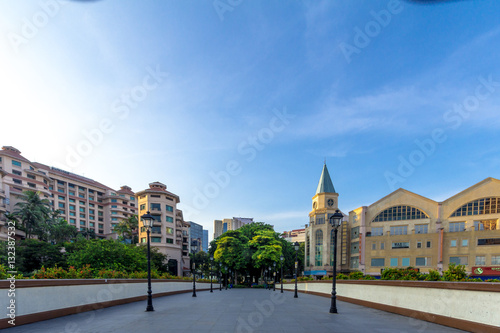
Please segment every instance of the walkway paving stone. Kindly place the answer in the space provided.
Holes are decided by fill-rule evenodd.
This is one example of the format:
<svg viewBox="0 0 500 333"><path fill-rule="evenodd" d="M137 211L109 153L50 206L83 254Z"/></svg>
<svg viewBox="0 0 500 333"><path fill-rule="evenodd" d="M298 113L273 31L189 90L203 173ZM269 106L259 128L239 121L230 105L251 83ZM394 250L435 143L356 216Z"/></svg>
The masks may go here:
<svg viewBox="0 0 500 333"><path fill-rule="evenodd" d="M153 299L154 312L145 312L146 301L132 303L11 328L4 330L9 333L25 332L34 333L75 333L106 332L126 333L171 332L221 333L226 332L251 333L256 332L274 332L299 333L304 332L319 333L323 332L350 333L378 332L383 333L405 333L464 332L459 330L353 304L342 302L337 302L338 314L329 314L330 299L323 297L299 293L298 299L293 298L293 292L280 293L262 289L234 289L210 292L198 292L195 299L188 293Z"/></svg>

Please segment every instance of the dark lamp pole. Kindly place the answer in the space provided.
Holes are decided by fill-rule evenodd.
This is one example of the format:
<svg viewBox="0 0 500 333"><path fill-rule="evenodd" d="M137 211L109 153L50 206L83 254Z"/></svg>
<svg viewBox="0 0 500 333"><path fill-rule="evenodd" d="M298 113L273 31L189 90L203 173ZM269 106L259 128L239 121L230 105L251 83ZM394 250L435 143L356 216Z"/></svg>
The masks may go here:
<svg viewBox="0 0 500 333"><path fill-rule="evenodd" d="M229 289L228 288L228 273L227 275L228 270L227 266L224 267L225 273L225 290Z"/></svg>
<svg viewBox="0 0 500 333"><path fill-rule="evenodd" d="M273 274L274 280L273 287L273 291L275 291L276 279L276 262L273 262Z"/></svg>
<svg viewBox="0 0 500 333"><path fill-rule="evenodd" d="M222 264L223 263L219 262L219 290L222 291L222 271L221 273L222 268Z"/></svg>
<svg viewBox="0 0 500 333"><path fill-rule="evenodd" d="M343 214L337 209L335 213L330 217L330 223L334 231L334 243L333 248L334 246L333 255L333 274L332 285L331 302L330 313L337 313L336 300L336 278L337 256L337 235L338 229L342 222Z"/></svg>
<svg viewBox="0 0 500 333"><path fill-rule="evenodd" d="M212 276L213 274L212 273L213 261L214 259L212 255L210 258L210 281L211 285L210 288L210 292L213 293L213 287Z"/></svg>
<svg viewBox="0 0 500 333"><path fill-rule="evenodd" d="M298 272L298 251L300 247L299 243L297 242L294 243L294 248L296 253L295 260L295 289L294 298L298 298L297 288Z"/></svg>
<svg viewBox="0 0 500 333"><path fill-rule="evenodd" d="M196 292L196 283L195 279L196 273L195 268L195 255L197 251L197 245L195 242L193 246L192 244L192 265L193 283L193 292L192 297L197 297Z"/></svg>
<svg viewBox="0 0 500 333"><path fill-rule="evenodd" d="M148 294L146 311L154 311L154 309L152 303L151 277L151 268L150 239L150 231L152 227L154 219L153 218L153 217L148 210L147 213L141 216L141 221L142 219L143 225L147 231L147 243L148 265L148 288L147 292Z"/></svg>
<svg viewBox="0 0 500 333"><path fill-rule="evenodd" d="M281 281L281 293L283 293L283 268L284 256L282 255L280 256L281 268L281 273L280 277Z"/></svg>

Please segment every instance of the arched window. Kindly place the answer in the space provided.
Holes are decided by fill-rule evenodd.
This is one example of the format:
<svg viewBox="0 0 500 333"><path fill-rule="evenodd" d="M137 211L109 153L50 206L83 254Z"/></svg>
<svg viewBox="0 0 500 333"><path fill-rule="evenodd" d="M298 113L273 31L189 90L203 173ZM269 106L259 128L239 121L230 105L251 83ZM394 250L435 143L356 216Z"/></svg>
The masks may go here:
<svg viewBox="0 0 500 333"><path fill-rule="evenodd" d="M426 219L430 217L423 211L417 208L409 206L394 206L383 211L376 216L372 222L384 222L388 221L409 220Z"/></svg>
<svg viewBox="0 0 500 333"><path fill-rule="evenodd" d="M309 267L310 265L310 244L309 231L306 235L305 243L306 259L306 267Z"/></svg>
<svg viewBox="0 0 500 333"><path fill-rule="evenodd" d="M455 211L450 217L467 216L474 215L493 214L500 213L500 197L492 197L490 198L485 198L472 201L462 206Z"/></svg>
<svg viewBox="0 0 500 333"><path fill-rule="evenodd" d="M330 266L333 266L334 262L334 252L335 240L335 236L334 229L331 230L330 248Z"/></svg>
<svg viewBox="0 0 500 333"><path fill-rule="evenodd" d="M322 230L317 230L316 233L316 237L315 256L315 265L318 266L322 266L322 258L323 238L323 234Z"/></svg>

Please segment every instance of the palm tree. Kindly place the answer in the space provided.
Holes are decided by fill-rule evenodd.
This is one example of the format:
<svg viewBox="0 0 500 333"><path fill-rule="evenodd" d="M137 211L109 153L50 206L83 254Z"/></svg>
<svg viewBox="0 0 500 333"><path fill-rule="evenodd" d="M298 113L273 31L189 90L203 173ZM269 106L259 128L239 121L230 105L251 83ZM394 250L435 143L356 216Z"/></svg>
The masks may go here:
<svg viewBox="0 0 500 333"><path fill-rule="evenodd" d="M11 215L22 225L18 228L26 232L26 238L30 238L34 234L42 236L45 230L45 223L51 217L50 203L48 199L40 199L38 192L30 191L26 191L20 196L21 202L16 203L14 211Z"/></svg>
<svg viewBox="0 0 500 333"><path fill-rule="evenodd" d="M113 230L124 240L126 240L130 239L132 244L139 242L135 234L137 233L138 225L138 220L137 215L133 215L123 220L115 226Z"/></svg>

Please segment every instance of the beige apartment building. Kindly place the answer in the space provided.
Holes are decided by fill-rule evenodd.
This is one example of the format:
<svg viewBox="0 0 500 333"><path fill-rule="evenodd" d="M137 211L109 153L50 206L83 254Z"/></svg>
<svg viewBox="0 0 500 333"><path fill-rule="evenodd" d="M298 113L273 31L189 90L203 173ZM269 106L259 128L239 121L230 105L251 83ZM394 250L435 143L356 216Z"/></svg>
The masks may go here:
<svg viewBox="0 0 500 333"><path fill-rule="evenodd" d="M431 269L442 271L447 269L449 263L464 264L470 274L494 270L500 275L500 232L499 228L500 208L500 181L493 178L487 178L442 202L438 202L403 189L399 189L369 206L361 207L349 212L350 246L349 250L350 260L350 268L370 274L380 274L380 270L385 267L406 267L410 266L418 268L423 272L427 272ZM482 269L474 272L478 267Z"/></svg>
<svg viewBox="0 0 500 333"><path fill-rule="evenodd" d="M244 225L254 222L252 218L233 217L232 219L214 220L214 239L218 238L220 236L224 233L229 230L236 230L240 228Z"/></svg>
<svg viewBox="0 0 500 333"><path fill-rule="evenodd" d="M441 272L446 269L450 263L465 265L468 272L478 276L484 275L500 276L500 179L488 178L441 202L438 202L403 189L397 190L369 206L363 206L351 211L339 229L337 244L337 272L361 271L366 274L379 275L385 267L414 267L425 273L432 269ZM305 231L305 275L322 276L332 274L333 232L328 220L337 208L338 193L336 193L325 164L316 193L313 199L313 209L309 215L310 222Z"/></svg>
<svg viewBox="0 0 500 333"><path fill-rule="evenodd" d="M289 231L285 231L282 233L282 237L286 240L292 243L298 242L299 243L304 243L305 241L305 229L297 229Z"/></svg>
<svg viewBox="0 0 500 333"><path fill-rule="evenodd" d="M169 260L174 260L177 268L177 275L184 276L184 272L188 272L190 267L189 250L189 224L183 220L183 215L181 210L177 209L177 205L180 201L179 197L171 192L167 191L167 186L159 182L154 182L149 184L149 188L135 193L138 199L139 211L139 217L145 214L149 211L155 220L151 231L150 238L151 245L155 247L162 253L167 255ZM147 232L140 221L139 239L140 243L147 243Z"/></svg>

